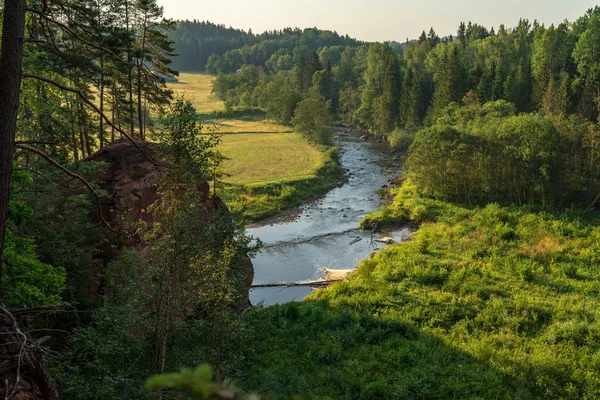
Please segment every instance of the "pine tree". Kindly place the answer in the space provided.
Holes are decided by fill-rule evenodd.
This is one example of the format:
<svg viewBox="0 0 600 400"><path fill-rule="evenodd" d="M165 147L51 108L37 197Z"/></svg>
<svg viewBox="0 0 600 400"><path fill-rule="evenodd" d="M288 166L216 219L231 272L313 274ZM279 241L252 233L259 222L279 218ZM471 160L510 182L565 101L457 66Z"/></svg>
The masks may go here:
<svg viewBox="0 0 600 400"><path fill-rule="evenodd" d="M467 42L466 35L466 26L464 22L461 22L458 29L457 34L458 39L463 46L466 46Z"/></svg>
<svg viewBox="0 0 600 400"><path fill-rule="evenodd" d="M145 111L142 105L144 99L150 99L151 104L160 105L167 104L171 98L170 91L165 87L165 77L172 77L178 73L170 68L171 58L177 54L173 46L173 42L169 39L167 34L168 30L174 28L174 22L162 19L163 15L163 8L158 6L155 0L140 0L137 5L138 16L136 26L136 37L134 50L137 84L137 109L139 136L145 138Z"/></svg>
<svg viewBox="0 0 600 400"><path fill-rule="evenodd" d="M505 78L501 60L495 63L494 74L494 78L492 83L491 92L491 100L499 100L504 98L504 86Z"/></svg>
<svg viewBox="0 0 600 400"><path fill-rule="evenodd" d="M302 94L307 88L308 84L305 80L305 76L307 75L307 67L306 60L303 55L300 55L296 67L295 71L298 89Z"/></svg>

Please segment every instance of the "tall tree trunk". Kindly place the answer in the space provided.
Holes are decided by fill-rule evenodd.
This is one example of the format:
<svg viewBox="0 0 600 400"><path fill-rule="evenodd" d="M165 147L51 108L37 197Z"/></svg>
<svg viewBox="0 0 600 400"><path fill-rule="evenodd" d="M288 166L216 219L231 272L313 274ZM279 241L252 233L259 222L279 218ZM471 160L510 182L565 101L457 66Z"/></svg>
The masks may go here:
<svg viewBox="0 0 600 400"><path fill-rule="evenodd" d="M92 152L87 123L87 115L82 102L79 103L80 127L82 136L85 146L85 153L82 149L83 154L87 154L88 158L92 153Z"/></svg>
<svg viewBox="0 0 600 400"><path fill-rule="evenodd" d="M115 120L115 112L116 106L114 102L112 105L112 115L111 120L112 118L112 124L113 124L111 128L112 128L111 133L111 142L114 142L115 140L115 129L114 127L116 123Z"/></svg>
<svg viewBox="0 0 600 400"><path fill-rule="evenodd" d="M143 123L144 135L146 135L146 129L147 119L149 118L149 114L147 104L147 96L144 96L144 114ZM151 127L151 131L152 133L152 129ZM145 140L145 137L144 138Z"/></svg>
<svg viewBox="0 0 600 400"><path fill-rule="evenodd" d="M129 104L130 132L130 136L134 138L134 120L133 95L132 70L133 68L131 64L132 60L131 49L127 49L128 74L128 82ZM133 24L132 25L132 32L129 31L129 9L128 2L125 2L126 24L126 31L131 34L133 38Z"/></svg>
<svg viewBox="0 0 600 400"><path fill-rule="evenodd" d="M104 54L102 54L100 60L100 102L99 106L102 113L104 113ZM104 145L104 121L102 117L100 117L99 126L99 144L100 150Z"/></svg>
<svg viewBox="0 0 600 400"><path fill-rule="evenodd" d="M2 284L2 258L10 192L10 186L15 145L16 128L19 103L24 37L26 0L5 0L4 9L1 47L0 52L0 190L0 304L2 304L3 297Z"/></svg>
<svg viewBox="0 0 600 400"><path fill-rule="evenodd" d="M129 106L130 128L130 135L131 137L135 137L134 124L134 110L133 103L134 105L133 96L132 71L132 67L129 67L128 76L128 80L129 102Z"/></svg>
<svg viewBox="0 0 600 400"><path fill-rule="evenodd" d="M78 146L76 132L76 127L74 122L74 118L70 118L70 127L72 140L73 152L74 160L77 161L79 160L78 150ZM75 115L73 113L74 107L72 102L68 102L68 107L70 111L71 116Z"/></svg>
<svg viewBox="0 0 600 400"><path fill-rule="evenodd" d="M82 155L82 159L84 159L86 156L85 146L84 135L83 131L81 129L81 123L79 126L80 131L79 134L80 150Z"/></svg>
<svg viewBox="0 0 600 400"><path fill-rule="evenodd" d="M144 15L144 21L142 31L142 35L141 54L138 58L137 67L137 100L139 132L141 139L145 139L144 125L142 107L142 76L144 65L145 59L144 55L145 47L146 33L147 19L147 15Z"/></svg>
<svg viewBox="0 0 600 400"><path fill-rule="evenodd" d="M45 366L41 351L24 345L30 340L24 339L18 320L3 306L2 275L2 258L9 201L12 166L14 155L22 69L26 4L26 0L4 0L2 36L0 51L0 331L1 335L0 358L4 360L17 360L4 365L0 387L0 397L8 399L22 387L29 387L35 384L40 390L43 397L50 400L59 399L58 394ZM30 395L34 394L36 389L30 389ZM19 393L26 396L26 392Z"/></svg>
<svg viewBox="0 0 600 400"><path fill-rule="evenodd" d="M137 97L138 117L139 131L139 135L141 139L145 139L144 126L142 107L142 82L141 84L142 78L142 70L143 66L138 65L137 72Z"/></svg>

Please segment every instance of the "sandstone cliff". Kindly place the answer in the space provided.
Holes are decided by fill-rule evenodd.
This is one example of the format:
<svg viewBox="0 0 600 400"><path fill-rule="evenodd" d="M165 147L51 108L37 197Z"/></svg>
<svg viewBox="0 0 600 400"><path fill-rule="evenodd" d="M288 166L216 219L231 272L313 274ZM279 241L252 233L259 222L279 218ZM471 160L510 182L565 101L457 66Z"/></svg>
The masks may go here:
<svg viewBox="0 0 600 400"><path fill-rule="evenodd" d="M102 200L102 212L108 222L118 225L120 221L140 218L151 224L155 218L147 209L155 202L159 200L158 186L165 175L141 151L128 141L122 140L108 145L89 157L89 161L106 163L99 170L96 179L107 195ZM205 180L197 183L196 188L198 195L198 212L204 214L208 220L215 213L230 213L226 206L217 196L210 196L209 184ZM246 258L237 268L242 270L245 278L238 287L238 300L233 307L240 309L250 306L249 291L253 276L253 267L250 259ZM94 267L97 276L102 277L103 270L110 261L119 256L119 250L113 246L106 245L99 256L103 260ZM124 244L126 248L134 249L144 256L149 250L148 246L139 235L128 236ZM152 143L137 140L136 144L148 155L156 160L156 155L152 148ZM101 290L102 282L95 289Z"/></svg>

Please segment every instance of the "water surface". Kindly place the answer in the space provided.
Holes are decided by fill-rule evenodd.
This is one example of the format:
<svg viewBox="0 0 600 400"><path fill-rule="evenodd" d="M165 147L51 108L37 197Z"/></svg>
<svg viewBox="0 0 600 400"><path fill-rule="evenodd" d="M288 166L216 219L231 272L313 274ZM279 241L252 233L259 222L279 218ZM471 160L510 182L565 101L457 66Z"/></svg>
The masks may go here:
<svg viewBox="0 0 600 400"><path fill-rule="evenodd" d="M337 144L341 151L341 164L348 172L348 182L330 191L322 198L302 206L302 213L296 221L278 223L249 229L248 233L262 240L265 246L253 260L255 274L254 283L298 282L323 278L326 269L353 269L364 259L385 245L372 243L368 232L361 232L357 230L359 221L371 211L377 210L382 202L377 193L397 171L388 171L380 166L386 153L377 150L377 144L357 141L355 136L351 135L340 138ZM250 290L250 299L254 305L262 301L266 305L301 300L312 291L310 287L259 288ZM377 234L376 237L391 236L397 241L403 240L409 233L408 228L394 232ZM359 238L355 244L349 244Z"/></svg>

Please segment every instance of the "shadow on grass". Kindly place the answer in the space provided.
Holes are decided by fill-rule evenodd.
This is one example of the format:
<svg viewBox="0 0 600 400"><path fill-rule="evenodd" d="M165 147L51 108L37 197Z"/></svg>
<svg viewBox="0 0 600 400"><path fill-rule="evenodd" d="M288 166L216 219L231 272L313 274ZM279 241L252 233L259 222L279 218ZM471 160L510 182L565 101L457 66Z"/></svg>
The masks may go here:
<svg viewBox="0 0 600 400"><path fill-rule="evenodd" d="M450 346L436 336L419 330L408 323L374 315L368 312L333 308L325 300L272 306L257 311L251 324L258 327L247 348L245 372L237 378L247 390L271 395L275 398L293 398L372 399L531 398L537 397L526 382L516 379L467 353Z"/></svg>
<svg viewBox="0 0 600 400"><path fill-rule="evenodd" d="M208 121L216 119L238 119L246 121L261 121L267 118L267 114L264 110L257 108L236 108L232 110L213 111L207 112L198 112L197 114L199 121Z"/></svg>

